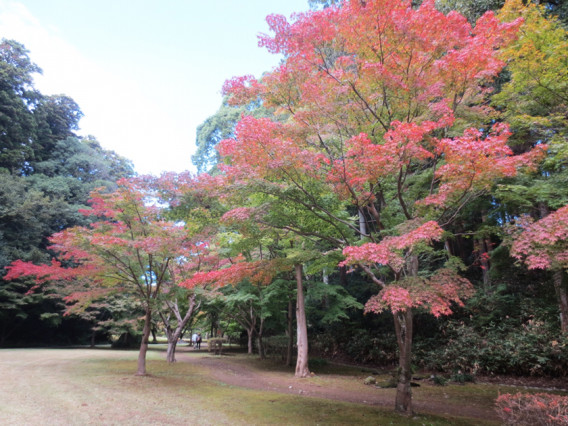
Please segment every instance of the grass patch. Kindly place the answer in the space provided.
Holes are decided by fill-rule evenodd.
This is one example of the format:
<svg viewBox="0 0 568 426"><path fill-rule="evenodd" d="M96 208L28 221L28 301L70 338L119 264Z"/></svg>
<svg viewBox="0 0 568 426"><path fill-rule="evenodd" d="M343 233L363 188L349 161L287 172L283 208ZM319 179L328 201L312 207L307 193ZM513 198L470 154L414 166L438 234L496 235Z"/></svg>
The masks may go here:
<svg viewBox="0 0 568 426"><path fill-rule="evenodd" d="M221 383L208 376L204 369L188 362L167 363L161 347L148 352L147 370L150 374L145 377L135 377L137 351L125 351L77 349L22 349L0 350L0 372L4 383L0 390L0 417L5 424L43 424L47 422L55 424L146 424L305 424L458 425L479 424L479 420L429 415L421 415L414 418L401 417L389 409L382 409L368 405L242 388ZM414 393L417 402L435 398L454 404L475 401L492 406L498 390L482 385L418 388ZM368 374L356 368L329 365L321 365L322 374L310 379L313 383L356 392L363 386L360 379ZM270 363L239 355L229 357L231 363L271 374L283 374ZM377 393L388 392L392 396L392 390L377 389ZM205 356L187 352L186 356Z"/></svg>

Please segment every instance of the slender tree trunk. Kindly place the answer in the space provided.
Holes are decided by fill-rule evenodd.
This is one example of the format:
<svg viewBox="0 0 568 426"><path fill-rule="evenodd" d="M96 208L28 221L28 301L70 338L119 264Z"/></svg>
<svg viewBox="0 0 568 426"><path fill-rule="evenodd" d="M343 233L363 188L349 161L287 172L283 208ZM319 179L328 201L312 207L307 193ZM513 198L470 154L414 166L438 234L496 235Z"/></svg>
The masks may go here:
<svg viewBox="0 0 568 426"><path fill-rule="evenodd" d="M308 377L310 373L308 367L308 346L307 325L305 313L304 299L302 277L302 264L296 264L295 269L297 288L296 321L297 319L297 360L295 373L295 377L301 378Z"/></svg>
<svg viewBox="0 0 568 426"><path fill-rule="evenodd" d="M393 312L397 344L399 351L399 361L398 380L395 401L395 410L406 415L413 415L411 384L412 372L411 368L412 352L413 328L413 313L411 308L404 310ZM407 261L407 271L409 275L414 277L418 275L419 261L417 255L410 255Z"/></svg>
<svg viewBox="0 0 568 426"><path fill-rule="evenodd" d="M170 328L166 329L166 336L168 341L168 345L166 354L166 358L168 363L172 363L176 361L175 358L175 353L177 341L177 338L175 337L176 333L170 329L168 329Z"/></svg>
<svg viewBox="0 0 568 426"><path fill-rule="evenodd" d="M262 335L257 335L258 352L260 359L264 359L266 358L263 341L262 339Z"/></svg>
<svg viewBox="0 0 568 426"><path fill-rule="evenodd" d="M364 239L368 234L367 233L367 227L365 217L360 207L358 211L359 221L359 225L360 239Z"/></svg>
<svg viewBox="0 0 568 426"><path fill-rule="evenodd" d="M263 330L264 320L262 317L260 320L260 324L259 328L257 332L257 336L258 348L259 356L262 360L266 358L265 350L262 338L263 338Z"/></svg>
<svg viewBox="0 0 568 426"><path fill-rule="evenodd" d="M288 305L287 326L287 334L288 340L287 344L286 361L286 366L291 366L292 359L293 341L293 301L291 297L289 297Z"/></svg>
<svg viewBox="0 0 568 426"><path fill-rule="evenodd" d="M175 354L177 347L177 343L183 334L183 330L191 319L195 310L196 305L195 300L196 297L194 293L188 300L189 304L188 309L184 317L182 319L179 309L177 301L168 306L169 308L175 316L177 321L177 327L173 332L166 323L166 333L168 338L167 361L170 363L176 362Z"/></svg>
<svg viewBox="0 0 568 426"><path fill-rule="evenodd" d="M260 359L265 359L266 357L264 346L262 338L262 334L258 334L257 336L258 352Z"/></svg>
<svg viewBox="0 0 568 426"><path fill-rule="evenodd" d="M340 283L342 287L346 287L348 285L347 268L346 266L341 266L340 268L339 266L340 278Z"/></svg>
<svg viewBox="0 0 568 426"><path fill-rule="evenodd" d="M413 414L412 404L411 381L412 372L411 369L412 329L413 314L411 309L404 310L393 313L395 326L396 335L399 352L399 362L398 381L395 402L395 411L409 415Z"/></svg>
<svg viewBox="0 0 568 426"><path fill-rule="evenodd" d="M247 328L248 344L248 354L251 355L253 354L253 337L254 333L253 329L251 329Z"/></svg>
<svg viewBox="0 0 568 426"><path fill-rule="evenodd" d="M141 344L138 359L137 373L135 374L138 376L142 376L146 375L146 355L148 348L148 343L150 334L151 326L151 310L150 306L146 306L146 312Z"/></svg>
<svg viewBox="0 0 568 426"><path fill-rule="evenodd" d="M90 344L90 348L94 348L95 347L96 337L96 330L93 330L91 334Z"/></svg>
<svg viewBox="0 0 568 426"><path fill-rule="evenodd" d="M556 293L559 305L561 328L561 332L564 334L568 333L568 294L566 286L563 282L563 270L557 270L553 272L553 280Z"/></svg>

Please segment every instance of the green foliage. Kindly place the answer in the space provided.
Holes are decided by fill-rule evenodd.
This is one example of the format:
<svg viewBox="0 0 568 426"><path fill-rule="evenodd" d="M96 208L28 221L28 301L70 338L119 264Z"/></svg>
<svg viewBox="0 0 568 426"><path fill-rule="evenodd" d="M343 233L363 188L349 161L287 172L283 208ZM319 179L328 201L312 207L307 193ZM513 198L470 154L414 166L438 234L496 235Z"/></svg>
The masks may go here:
<svg viewBox="0 0 568 426"><path fill-rule="evenodd" d="M223 102L218 111L212 116L208 118L196 128L196 142L197 148L196 152L192 157L192 162L197 168L198 173L202 173L207 172L219 162L219 156L215 149L216 144L224 139L230 138L233 134L235 126L246 108L238 107L232 107Z"/></svg>
<svg viewBox="0 0 568 426"><path fill-rule="evenodd" d="M363 306L341 286L319 282L311 282L307 285L306 306L306 314L314 328L325 326L329 326L349 319L348 311L355 310L362 310Z"/></svg>
<svg viewBox="0 0 568 426"><path fill-rule="evenodd" d="M452 11L456 11L465 16L471 23L475 23L479 17L488 11L492 10L494 11L500 9L503 5L505 0L436 0L436 8L446 14Z"/></svg>
<svg viewBox="0 0 568 426"><path fill-rule="evenodd" d="M37 134L39 145L34 147L33 163L31 165L33 170L35 162L44 160L53 156L51 152L57 142L68 138L74 136L74 131L79 129L78 124L83 115L77 103L70 97L63 95L52 95L50 96L43 96L34 110L34 116L37 123Z"/></svg>
<svg viewBox="0 0 568 426"><path fill-rule="evenodd" d="M114 188L116 179L133 175L132 163L111 151L107 151L92 137L80 139L75 136L82 113L78 105L66 95L44 96L33 88L33 75L42 71L31 61L24 46L12 40L3 40L0 44L0 293L0 345L8 338L15 339L38 338L29 329L70 324L74 321L67 318L60 324L61 303L52 298L48 302L43 294L29 295L28 291L33 284L25 280L6 282L1 279L4 267L18 259L40 263L48 263L53 255L47 249L49 236L71 226L84 225L88 222L77 210L86 206L90 191L97 187ZM22 336L15 337L16 329Z"/></svg>
<svg viewBox="0 0 568 426"><path fill-rule="evenodd" d="M479 373L497 374L533 375L540 376L544 375L561 376L568 375L568 358L566 350L568 346L568 340L564 337L558 338L557 331L541 321L530 320L520 328L512 328L502 324L491 324L487 327L478 331L472 327L461 323L451 322L443 329L448 342L442 346L438 341L437 348L427 353L417 351L417 359L423 367L439 371L460 371L474 375Z"/></svg>
<svg viewBox="0 0 568 426"><path fill-rule="evenodd" d="M433 375L432 378L432 382L436 385L441 386L445 386L449 380L439 375Z"/></svg>
<svg viewBox="0 0 568 426"><path fill-rule="evenodd" d="M310 336L310 346L314 352L320 356L332 358L339 355L344 356L348 356L351 360L361 363L369 363L381 365L392 365L397 363L398 359L396 342L393 334L385 333L375 333L371 334L368 330L349 328L346 327L341 329L336 329Z"/></svg>
<svg viewBox="0 0 568 426"><path fill-rule="evenodd" d="M309 5L311 9L328 8L326 7L336 6L340 6L342 2L342 0L308 0Z"/></svg>
<svg viewBox="0 0 568 426"><path fill-rule="evenodd" d="M0 168L5 168L15 174L25 173L27 168L27 162L33 158L33 143L36 139L36 131L37 127L32 110L40 96L33 88L33 74L40 73L41 69L29 59L28 52L23 45L13 40L2 39L0 43L0 147Z"/></svg>
<svg viewBox="0 0 568 426"><path fill-rule="evenodd" d="M458 370L453 373L450 378L451 381L457 383L462 384L475 382L475 376L471 374L460 372L462 371Z"/></svg>
<svg viewBox="0 0 568 426"><path fill-rule="evenodd" d="M308 366L310 370L310 371L315 370L317 370L326 366L330 363L325 359L311 357L308 361Z"/></svg>
<svg viewBox="0 0 568 426"><path fill-rule="evenodd" d="M286 356L288 344L289 339L287 335L276 335L265 338L263 341L265 346L265 352L266 356L276 358L280 358L283 362Z"/></svg>
<svg viewBox="0 0 568 426"><path fill-rule="evenodd" d="M216 146L221 140L233 137L236 125L243 114L252 115L256 117L266 116L270 114L268 110L254 103L244 106L237 107L228 105L225 98L216 113L208 118L196 128L196 151L191 158L192 162L197 168L197 173L217 173L216 166L220 162L220 157L216 150Z"/></svg>
<svg viewBox="0 0 568 426"><path fill-rule="evenodd" d="M523 147L530 143L555 141L557 143L565 142L565 136L568 123L566 117L566 100L568 96L568 33L556 19L547 17L543 6L525 5L519 0L508 0L500 15L501 19L510 20L522 15L524 22L517 41L502 52L503 59L507 61L510 80L502 86L501 91L493 96L493 103L502 110L506 120L510 122L515 130L513 140L516 145Z"/></svg>

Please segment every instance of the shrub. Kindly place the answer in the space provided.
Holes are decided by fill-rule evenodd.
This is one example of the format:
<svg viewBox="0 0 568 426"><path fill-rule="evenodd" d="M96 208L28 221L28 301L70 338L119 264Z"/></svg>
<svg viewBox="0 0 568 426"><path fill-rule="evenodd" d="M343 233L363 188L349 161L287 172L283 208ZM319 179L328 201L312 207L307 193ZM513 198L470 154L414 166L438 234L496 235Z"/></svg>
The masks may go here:
<svg viewBox="0 0 568 426"><path fill-rule="evenodd" d="M346 354L350 356L354 361L364 363L371 363L383 365L396 364L398 357L395 335L390 334L372 336L368 331L362 330L357 330L343 348Z"/></svg>
<svg viewBox="0 0 568 426"><path fill-rule="evenodd" d="M328 361L324 359L318 358L309 358L308 361L308 368L311 370L319 369L328 365Z"/></svg>
<svg viewBox="0 0 568 426"><path fill-rule="evenodd" d="M349 330L349 333L328 332L310 336L310 354L316 355L320 357L331 358L338 356L348 356L351 360L361 363L369 363L383 365L389 365L396 364L398 359L398 355L396 342L394 334L378 334L362 329Z"/></svg>
<svg viewBox="0 0 568 426"><path fill-rule="evenodd" d="M288 336L284 335L279 335L275 336L271 336L263 339L265 354L268 357L281 358L283 361L286 357L287 350L288 344Z"/></svg>
<svg viewBox="0 0 568 426"><path fill-rule="evenodd" d="M468 382L475 382L475 376L471 374L460 372L462 371L458 371L453 373L450 379L453 382L461 384L464 384Z"/></svg>
<svg viewBox="0 0 568 426"><path fill-rule="evenodd" d="M431 378L432 382L436 385L440 386L444 386L447 384L448 380L448 379L438 375L433 375Z"/></svg>
<svg viewBox="0 0 568 426"><path fill-rule="evenodd" d="M564 425L568 424L568 397L544 393L532 394L523 394L519 393L514 395L508 394L504 394L499 396L496 401L496 407L498 414L505 424L512 425Z"/></svg>
<svg viewBox="0 0 568 426"><path fill-rule="evenodd" d="M564 336L558 336L557 332L549 327L542 321L530 320L519 328L510 328L504 325L491 324L487 328L479 330L463 323L449 322L444 331L448 339L446 343L438 346L424 344L418 345L415 352L416 360L420 366L437 371L460 371L466 374L474 375L478 373L527 375L538 376L568 376L568 338Z"/></svg>

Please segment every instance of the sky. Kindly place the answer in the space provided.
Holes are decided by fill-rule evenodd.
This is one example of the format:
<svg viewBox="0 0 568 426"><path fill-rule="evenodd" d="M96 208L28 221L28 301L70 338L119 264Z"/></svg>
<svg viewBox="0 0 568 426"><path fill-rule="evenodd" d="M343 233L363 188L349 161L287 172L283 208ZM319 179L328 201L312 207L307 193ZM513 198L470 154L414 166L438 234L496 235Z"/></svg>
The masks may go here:
<svg viewBox="0 0 568 426"><path fill-rule="evenodd" d="M112 150L133 161L137 172L159 174L163 171L195 170L190 157L195 150L196 127L219 109L222 98L220 91L224 81L234 76L251 74L257 77L276 66L281 58L258 47L258 34L269 33L265 18L271 13L281 14L289 18L292 13L308 10L308 0L130 0L0 0L0 38L13 39L25 45L33 62L42 68L44 74L35 76L34 85L43 95L64 94L74 98L84 114L78 134L95 136L104 148Z"/></svg>

